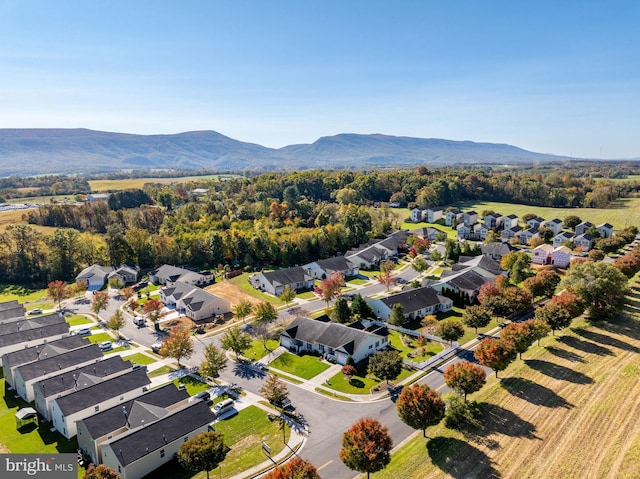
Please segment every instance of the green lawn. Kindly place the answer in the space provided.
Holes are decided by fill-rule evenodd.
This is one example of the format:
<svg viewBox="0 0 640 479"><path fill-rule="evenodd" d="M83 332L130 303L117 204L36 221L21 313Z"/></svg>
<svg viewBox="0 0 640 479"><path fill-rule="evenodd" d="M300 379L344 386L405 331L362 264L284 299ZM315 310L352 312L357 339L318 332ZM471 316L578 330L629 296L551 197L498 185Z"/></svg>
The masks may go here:
<svg viewBox="0 0 640 479"><path fill-rule="evenodd" d="M417 362L422 361L437 354L443 350L442 344L431 340L421 347L416 344L415 338L410 338L410 344L405 345L402 341L400 333L396 331L389 331L389 340L393 348L395 348L403 358L408 358L409 353L417 352L415 350L422 350L422 354L417 355L410 359Z"/></svg>
<svg viewBox="0 0 640 479"><path fill-rule="evenodd" d="M314 292L312 291L307 291L300 293L296 294L297 299L298 298L305 299L316 299L316 296Z"/></svg>
<svg viewBox="0 0 640 479"><path fill-rule="evenodd" d="M72 316L67 316L65 317L65 321L71 326L75 326L87 324L92 324L93 322L92 320L84 316L80 315L70 315Z"/></svg>
<svg viewBox="0 0 640 479"><path fill-rule="evenodd" d="M243 356L249 359L257 360L262 358L272 351L276 349L279 345L279 341L274 339L275 340L267 340L266 344L267 348L265 349L262 341L258 340L253 340L251 348L244 352Z"/></svg>
<svg viewBox="0 0 640 479"><path fill-rule="evenodd" d="M200 381L190 376L184 376L184 377L176 379L172 382L177 386L180 384L184 384L189 395L192 396L200 392L208 390L210 388L207 384Z"/></svg>
<svg viewBox="0 0 640 479"><path fill-rule="evenodd" d="M236 277L225 281L229 281L242 289L242 291L251 296L266 302L268 302L276 306L281 306L285 304L285 302L276 297L269 294L264 293L253 288L249 282L249 273L244 273Z"/></svg>
<svg viewBox="0 0 640 479"><path fill-rule="evenodd" d="M24 425L20 430L16 429L15 413L21 408L31 406L19 398L14 398L15 391L7 391L4 379L0 379L0 390L4 391L4 396L0 402L0 451L4 452L25 453L71 453L77 451L77 442L74 437L70 442L57 432L51 432L51 423L44 422L39 426L32 424Z"/></svg>
<svg viewBox="0 0 640 479"><path fill-rule="evenodd" d="M348 284L355 285L360 285L367 284L368 282L368 281L361 278L356 277L347 281Z"/></svg>
<svg viewBox="0 0 640 479"><path fill-rule="evenodd" d="M230 418L216 423L216 430L223 434L225 443L229 449L225 458L220 467L210 472L209 477L213 479L225 479L237 475L246 470L268 460L262 448L263 441L270 447L272 456L277 455L284 447L283 432L278 421L268 421L266 412L255 406L251 406L240 411L237 415ZM177 461L173 460L161 468L154 471L153 477L161 477L165 479L204 479L206 475L205 471L194 475L188 473L180 467ZM288 426L284 432L286 441L291 436Z"/></svg>
<svg viewBox="0 0 640 479"><path fill-rule="evenodd" d="M330 365L321 361L319 357L315 356L307 355L298 356L288 352L286 352L270 363L270 366L299 377L306 379L310 379L324 371L330 367Z"/></svg>
<svg viewBox="0 0 640 479"><path fill-rule="evenodd" d="M88 340L92 343L100 343L106 341L112 341L115 339L107 333L103 332L104 333L93 334L89 336L86 336Z"/></svg>
<svg viewBox="0 0 640 479"><path fill-rule="evenodd" d="M157 361L153 358L141 353L135 353L127 356L123 356L123 360L128 360L135 364L148 365Z"/></svg>
<svg viewBox="0 0 640 479"><path fill-rule="evenodd" d="M47 289L30 289L23 286L11 285L4 284L0 286L0 302L16 300L20 303L38 301L47 299Z"/></svg>
<svg viewBox="0 0 640 479"><path fill-rule="evenodd" d="M346 380L344 375L340 372L330 378L329 383L324 385L339 392L350 394L369 394L372 388L381 382L374 378L367 377L366 365L358 368L356 375L354 375L350 381Z"/></svg>
<svg viewBox="0 0 640 479"><path fill-rule="evenodd" d="M43 310L50 310L56 308L57 310L57 305L52 302L39 302L35 303L29 303L28 307L25 307L26 310L29 311L36 308L39 308Z"/></svg>
<svg viewBox="0 0 640 479"><path fill-rule="evenodd" d="M150 378L164 375L165 374L169 374L174 371L176 370L176 369L166 365L165 366L161 366L161 367L149 372L148 375Z"/></svg>
<svg viewBox="0 0 640 479"><path fill-rule="evenodd" d="M597 225L607 222L613 225L615 229L622 229L627 226L640 224L640 198L624 198L616 201L607 208L559 208L539 207L508 203L488 202L466 202L455 205L463 210L474 210L481 214L483 210L493 210L504 215L515 214L521 217L525 214L532 213L547 219L557 218L562 219L569 215L577 215L584 221L589 221Z"/></svg>
<svg viewBox="0 0 640 479"><path fill-rule="evenodd" d="M250 406L231 419L217 422L216 429L223 434L226 445L232 448L221 465L223 479L230 477L265 461L266 457L262 449L262 441L270 447L272 456L278 454L284 447L283 432L278 421L268 421L266 412L255 406ZM287 426L284 431L285 441L290 438L290 430ZM205 477L204 473L196 477ZM213 473L210 477L217 477Z"/></svg>

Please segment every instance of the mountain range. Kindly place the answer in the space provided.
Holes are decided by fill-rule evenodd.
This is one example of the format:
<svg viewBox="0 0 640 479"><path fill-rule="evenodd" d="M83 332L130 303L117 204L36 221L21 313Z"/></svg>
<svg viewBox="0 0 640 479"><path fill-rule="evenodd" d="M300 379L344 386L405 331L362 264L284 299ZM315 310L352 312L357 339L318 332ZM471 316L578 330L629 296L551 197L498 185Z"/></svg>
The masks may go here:
<svg viewBox="0 0 640 479"><path fill-rule="evenodd" d="M505 144L501 144L391 136L379 134L341 134L321 138L313 143L291 145L276 149L236 140L213 131L199 131L162 135L142 135L96 131L87 129L0 129L0 176L48 174L90 174L139 169L202 169L224 171L259 171L321 169L372 169L390 167L441 166L455 164L516 164L565 161L573 158L533 152Z"/></svg>

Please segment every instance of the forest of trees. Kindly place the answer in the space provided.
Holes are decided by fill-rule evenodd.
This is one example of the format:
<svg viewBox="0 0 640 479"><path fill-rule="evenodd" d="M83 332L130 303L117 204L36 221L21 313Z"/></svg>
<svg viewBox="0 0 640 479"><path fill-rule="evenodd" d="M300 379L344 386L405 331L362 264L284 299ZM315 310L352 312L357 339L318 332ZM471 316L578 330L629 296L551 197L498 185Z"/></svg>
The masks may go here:
<svg viewBox="0 0 640 479"><path fill-rule="evenodd" d="M0 235L0 282L41 283L54 279L70 280L84 267L94 263L117 265L127 261L148 268L165 263L211 268L227 265L246 268L295 265L345 252L360 244L397 228L403 219L394 208L383 207L386 202L393 201L405 206L444 207L462 201L488 200L563 207L604 207L619 198L636 194L640 186L636 180L614 181L599 178L631 173L624 164L594 164L587 168L588 176L580 169L526 169L494 171L487 169L447 169L383 170L368 172L334 171L312 171L262 174L256 176L167 185L148 184L143 188L114 194L108 203L95 202L78 205L53 204L29 211L27 220L30 224L57 228L55 233L43 235L30 226L13 225ZM207 188L210 194L203 197L189 195L194 188ZM26 184L13 179L5 184ZM53 177L62 182L68 181L63 177Z"/></svg>

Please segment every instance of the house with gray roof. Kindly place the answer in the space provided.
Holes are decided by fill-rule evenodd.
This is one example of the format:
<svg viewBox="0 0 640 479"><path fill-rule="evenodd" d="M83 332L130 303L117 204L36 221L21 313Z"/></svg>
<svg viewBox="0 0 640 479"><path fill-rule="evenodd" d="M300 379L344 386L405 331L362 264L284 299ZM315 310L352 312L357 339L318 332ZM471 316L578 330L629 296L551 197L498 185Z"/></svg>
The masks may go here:
<svg viewBox="0 0 640 479"><path fill-rule="evenodd" d="M10 319L0 323L0 336L11 333L33 329L58 323L64 323L65 321L63 316L57 313L53 313L41 316L25 318L23 317Z"/></svg>
<svg viewBox="0 0 640 479"><path fill-rule="evenodd" d="M450 291L459 294L465 295L468 304L472 304L476 299L482 285L490 281L489 279L476 271L472 268L467 268L460 271L453 271L446 275L443 273L442 278L430 286L441 294L446 295Z"/></svg>
<svg viewBox="0 0 640 479"><path fill-rule="evenodd" d="M506 275L506 271L502 270L500 263L492 258L488 255L468 256L460 256L458 262L452 266L452 272L447 271L443 272L444 275L451 274L467 269L472 269L483 276L492 281L499 275Z"/></svg>
<svg viewBox="0 0 640 479"><path fill-rule="evenodd" d="M197 321L212 317L216 315L223 315L231 311L231 306L229 301L212 294L196 286L181 282L177 282L160 290L161 300L168 306L174 308L191 319Z"/></svg>
<svg viewBox="0 0 640 479"><path fill-rule="evenodd" d="M554 236L558 234L562 231L563 225L563 221L557 218L554 218L554 219L546 221L541 224L541 227L546 227L550 229L553 233Z"/></svg>
<svg viewBox="0 0 640 479"><path fill-rule="evenodd" d="M131 362L123 360L121 356L115 355L108 358L92 362L69 369L64 372L36 381L33 385L35 408L46 420L51 421L51 404L54 399L98 383L127 372L131 370L132 366Z"/></svg>
<svg viewBox="0 0 640 479"><path fill-rule="evenodd" d="M44 358L18 367L15 371L15 389L18 395L27 402L34 401L34 395L33 386L36 382L85 365L97 362L103 358L102 352L97 344L89 344L80 348L65 352L56 356Z"/></svg>
<svg viewBox="0 0 640 479"><path fill-rule="evenodd" d="M152 389L136 398L100 412L82 420L78 421L77 430L78 447L91 457L91 462L98 464L103 462L102 447L105 443L110 442L136 428L146 427L170 414L177 409L188 404L190 394L184 389L178 389L172 382L160 387Z"/></svg>
<svg viewBox="0 0 640 479"><path fill-rule="evenodd" d="M307 352L314 352L320 354L329 359L335 360L337 364L346 365L350 356L357 363L378 351L386 349L389 343L386 336L375 332L371 332L332 322L324 322L303 317L297 317L280 335L280 345L296 353Z"/></svg>
<svg viewBox="0 0 640 479"><path fill-rule="evenodd" d="M494 242L490 243L481 245L481 251L483 255L487 255L495 260L500 261L502 257L508 254L514 250L514 249L510 244L501 242L499 243Z"/></svg>
<svg viewBox="0 0 640 479"><path fill-rule="evenodd" d="M139 271L137 266L129 264L124 264L117 267L107 266L102 266L97 264L93 264L80 272L76 277L76 281L86 283L88 291L96 291L101 289L107 281L114 277L120 278L124 284L136 282Z"/></svg>
<svg viewBox="0 0 640 479"><path fill-rule="evenodd" d="M608 223L605 223L601 224L596 227L601 238L608 238L612 236L613 234L613 225L612 225Z"/></svg>
<svg viewBox="0 0 640 479"><path fill-rule="evenodd" d="M419 237L425 239L432 241L436 240L437 237L441 235L447 235L444 231L434 227L425 227L416 229L410 231L410 233Z"/></svg>
<svg viewBox="0 0 640 479"><path fill-rule="evenodd" d="M34 346L18 350L4 355L1 359L5 381L13 387L14 386L15 370L19 366L50 357L53 357L63 353L83 347L90 344L87 338L77 335L73 335L67 337L46 343L38 344Z"/></svg>
<svg viewBox="0 0 640 479"><path fill-rule="evenodd" d="M102 410L110 408L123 403L141 395L146 392L151 381L147 376L145 371L141 368L126 373L73 392L53 400L51 404L51 415L54 428L69 440L76 435L76 421L86 418Z"/></svg>
<svg viewBox="0 0 640 479"><path fill-rule="evenodd" d="M593 239L591 235L587 233L585 233L575 237L573 240L574 249L579 249L584 252L588 251L592 248L593 244Z"/></svg>
<svg viewBox="0 0 640 479"><path fill-rule="evenodd" d="M59 322L32 329L21 330L16 332L0 335L0 357L12 352L62 338L70 335L68 322Z"/></svg>
<svg viewBox="0 0 640 479"><path fill-rule="evenodd" d="M576 226L574 230L575 234L575 236L578 236L583 234L587 232L590 228L594 226L593 223L592 223L588 221L584 221Z"/></svg>
<svg viewBox="0 0 640 479"><path fill-rule="evenodd" d="M19 304L17 300L7 301L9 302L0 303L0 323L10 320L18 318L23 318L26 312L23 304Z"/></svg>
<svg viewBox="0 0 640 479"><path fill-rule="evenodd" d="M456 208L450 208L445 214L445 222L446 226L453 226L459 224L463 219L463 212Z"/></svg>
<svg viewBox="0 0 640 479"><path fill-rule="evenodd" d="M269 293L276 296L280 295L285 287L288 286L293 290L313 289L314 281L314 277L309 274L300 266L295 267L272 271L262 272L252 275L249 279L250 284L256 289Z"/></svg>
<svg viewBox="0 0 640 479"><path fill-rule="evenodd" d="M358 266L347 258L343 256L337 256L331 258L323 259L312 262L302 266L302 267L308 275L320 280L329 278L334 273L338 272L347 277L357 276L359 273L359 266Z"/></svg>
<svg viewBox="0 0 640 479"><path fill-rule="evenodd" d="M503 216L502 219L503 229L507 230L512 228L516 226L518 226L519 220L518 216L514 214L509 214L511 215Z"/></svg>
<svg viewBox="0 0 640 479"><path fill-rule="evenodd" d="M194 401L150 424L135 428L105 443L102 447L102 460L104 464L118 473L121 479L139 479L150 474L154 470L173 459L183 443L203 432L208 431L215 420L215 415L204 401Z"/></svg>
<svg viewBox="0 0 640 479"><path fill-rule="evenodd" d="M573 242L574 236L573 234L569 232L564 231L554 236L553 240L553 244L554 248L561 246L564 242L569 241L569 240Z"/></svg>
<svg viewBox="0 0 640 479"><path fill-rule="evenodd" d="M498 213L493 213L486 215L483 219L483 221L488 230L501 227L502 223L502 215Z"/></svg>
<svg viewBox="0 0 640 479"><path fill-rule="evenodd" d="M501 236L501 241L506 242L517 237L521 233L522 229L519 225L516 225L512 227L507 229L506 228L502 231Z"/></svg>
<svg viewBox="0 0 640 479"><path fill-rule="evenodd" d="M149 272L149 279L153 284L160 285L170 285L179 282L195 285L201 285L210 283L213 278L210 271L204 271L200 272L165 264L156 270Z"/></svg>
<svg viewBox="0 0 640 479"><path fill-rule="evenodd" d="M388 321L391 315L392 307L396 304L400 304L403 308L404 316L407 321L433 314L450 311L453 305L453 301L451 299L441 295L431 287L421 287L419 288L411 288L405 291L382 298L375 299L365 298L365 300L371 307L378 318Z"/></svg>
<svg viewBox="0 0 640 479"><path fill-rule="evenodd" d="M381 261L386 261L389 257L389 250L385 248L382 248L375 244L364 247L351 249L345 255L350 261L360 266L360 269L370 269L377 268Z"/></svg>

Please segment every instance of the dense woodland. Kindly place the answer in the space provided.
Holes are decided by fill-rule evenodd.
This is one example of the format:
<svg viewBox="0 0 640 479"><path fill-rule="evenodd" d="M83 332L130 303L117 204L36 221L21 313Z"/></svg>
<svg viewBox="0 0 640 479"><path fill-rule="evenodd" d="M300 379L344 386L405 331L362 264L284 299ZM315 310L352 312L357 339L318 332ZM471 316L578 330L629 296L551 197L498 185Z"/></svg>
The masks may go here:
<svg viewBox="0 0 640 479"><path fill-rule="evenodd" d="M0 237L0 282L41 283L53 279L72 279L84 266L96 263L117 265L129 261L146 269L163 263L184 264L205 268L225 266L259 269L266 266L289 266L340 253L397 228L402 220L395 209L384 206L391 201L403 206L445 207L461 201L485 200L560 207L605 207L619 198L637 194L640 182L601 179L634 172L627 165L595 163L586 168L566 169L533 168L514 170L449 169L433 170L423 167L412 170L387 170L367 172L333 171L313 171L265 174L249 177L168 185L146 184L144 189L113 193L107 202L93 202L80 205L51 204L28 212L28 223L57 228L55 233L43 236L28 225L12 225ZM210 192L204 196L190 195L193 188L206 188Z"/></svg>

